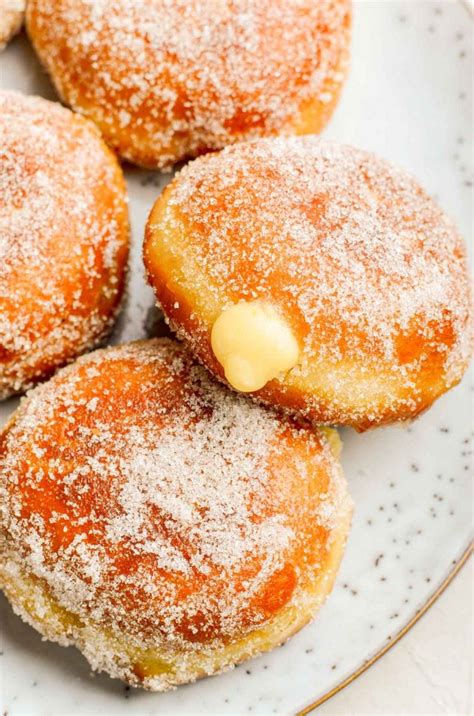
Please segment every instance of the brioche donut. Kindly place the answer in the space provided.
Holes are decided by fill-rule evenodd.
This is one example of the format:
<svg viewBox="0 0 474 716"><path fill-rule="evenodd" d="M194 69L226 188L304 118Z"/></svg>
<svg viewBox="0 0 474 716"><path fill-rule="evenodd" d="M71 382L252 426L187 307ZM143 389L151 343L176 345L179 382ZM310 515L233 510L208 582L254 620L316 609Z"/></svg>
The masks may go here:
<svg viewBox="0 0 474 716"><path fill-rule="evenodd" d="M252 393L256 398L323 424L345 424L361 429L414 417L460 380L470 355L469 291L463 243L454 226L414 180L390 164L362 150L322 142L315 137L264 139L227 148L220 153L201 158L185 167L157 200L147 224L144 254L149 280L170 324L211 371L236 389Z"/></svg>
<svg viewBox="0 0 474 716"><path fill-rule="evenodd" d="M78 354L98 343L110 328L118 308L123 289L128 247L128 223L124 180L118 163L101 139L97 128L87 120L52 102L11 92L0 92L0 399L23 390Z"/></svg>
<svg viewBox="0 0 474 716"><path fill-rule="evenodd" d="M83 357L29 394L0 436L0 583L16 612L48 639L78 646L95 669L156 692L208 675L278 645L312 618L332 587L349 527L351 503L337 458L338 440L335 432L300 428L221 386L178 344L167 339L153 339L98 351Z"/></svg>
<svg viewBox="0 0 474 716"><path fill-rule="evenodd" d="M0 0L0 52L13 36L19 32L23 24L26 0Z"/></svg>
<svg viewBox="0 0 474 716"><path fill-rule="evenodd" d="M320 132L336 106L347 69L351 14L351 0L163 0L29 0L27 12L27 28L35 48L63 100L74 109L93 119L101 129L106 140L125 159L148 168L165 168L180 160L248 138L269 135Z"/></svg>

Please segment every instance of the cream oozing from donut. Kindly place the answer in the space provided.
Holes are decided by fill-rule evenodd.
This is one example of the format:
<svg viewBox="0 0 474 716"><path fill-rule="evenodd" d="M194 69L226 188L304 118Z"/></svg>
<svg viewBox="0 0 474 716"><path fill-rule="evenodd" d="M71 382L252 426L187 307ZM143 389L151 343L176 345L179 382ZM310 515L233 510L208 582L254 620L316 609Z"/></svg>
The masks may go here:
<svg viewBox="0 0 474 716"><path fill-rule="evenodd" d="M288 325L270 304L260 301L239 303L223 311L214 324L211 336L212 348L217 359L223 367L227 380L233 387L242 392L250 392L261 389L267 382L295 366L298 360L299 348L297 341Z"/></svg>
<svg viewBox="0 0 474 716"><path fill-rule="evenodd" d="M215 375L223 375L210 339L215 322L226 307L263 298L288 320L301 352L296 366L263 386L257 398L304 415L319 423L356 425L359 430L389 422L413 418L462 378L472 351L472 322L469 283L463 242L455 226L412 177L382 159L356 148L329 143L310 137L281 137L242 143L187 165L157 202L149 220L144 255L151 284L171 325Z"/></svg>

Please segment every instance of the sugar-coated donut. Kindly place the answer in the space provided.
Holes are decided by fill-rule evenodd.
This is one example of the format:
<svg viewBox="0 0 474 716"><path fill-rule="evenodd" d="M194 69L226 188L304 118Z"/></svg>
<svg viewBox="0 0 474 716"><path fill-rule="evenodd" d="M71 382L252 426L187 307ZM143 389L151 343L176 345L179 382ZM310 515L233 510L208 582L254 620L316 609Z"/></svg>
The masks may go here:
<svg viewBox="0 0 474 716"><path fill-rule="evenodd" d="M469 283L462 240L452 223L412 178L374 155L358 149L323 142L314 137L264 139L235 146L196 160L184 168L156 202L148 221L144 251L149 280L172 327L186 340L203 363L220 378L268 403L292 411L319 423L352 425L359 430L389 422L413 418L461 379L469 359L471 343Z"/></svg>
<svg viewBox="0 0 474 716"><path fill-rule="evenodd" d="M26 0L0 0L0 51L4 48L11 38L20 31L23 23L24 17Z"/></svg>
<svg viewBox="0 0 474 716"><path fill-rule="evenodd" d="M351 504L338 460L338 438L334 432L300 427L222 387L179 344L166 339L153 339L89 353L28 394L0 437L0 584L17 612L48 639L80 647L92 667L157 692L220 670L280 644L312 618L330 590L341 558L351 516Z"/></svg>
<svg viewBox="0 0 474 716"><path fill-rule="evenodd" d="M352 0L139 0L29 0L27 12L27 28L38 55L52 78L61 97L74 109L93 119L100 127L106 140L122 157L145 167L162 168L186 157L200 154L246 138L269 135L319 132L327 122L337 103L347 69Z"/></svg>
<svg viewBox="0 0 474 716"><path fill-rule="evenodd" d="M123 289L128 249L128 221L125 186L121 170L115 158L103 142L97 129L91 122L52 102L11 92L0 93L0 399L23 390L81 352L96 345L108 331L117 311Z"/></svg>

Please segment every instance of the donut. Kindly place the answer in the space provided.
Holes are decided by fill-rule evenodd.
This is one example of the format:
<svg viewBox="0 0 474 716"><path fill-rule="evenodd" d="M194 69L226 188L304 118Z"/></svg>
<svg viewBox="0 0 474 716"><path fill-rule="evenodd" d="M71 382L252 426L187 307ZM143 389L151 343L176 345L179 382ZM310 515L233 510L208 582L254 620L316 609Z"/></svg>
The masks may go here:
<svg viewBox="0 0 474 716"><path fill-rule="evenodd" d="M471 352L470 296L464 246L456 228L418 184L405 173L369 152L308 137L267 138L229 147L218 153L197 159L182 170L155 203L147 223L144 256L148 277L169 324L213 373L237 390L250 393L257 399L315 423L351 425L360 431L379 425L412 419L461 379Z"/></svg>
<svg viewBox="0 0 474 716"><path fill-rule="evenodd" d="M0 0L0 51L2 50L13 36L19 32L23 24L26 0Z"/></svg>
<svg viewBox="0 0 474 716"><path fill-rule="evenodd" d="M312 618L331 589L347 537L352 506L338 460L338 438L331 430L304 428L232 392L215 381L179 343L162 337L89 353L28 394L0 437L0 584L16 612L49 640L78 646L93 667L134 685L158 692L218 671L280 644Z"/></svg>
<svg viewBox="0 0 474 716"><path fill-rule="evenodd" d="M82 352L96 345L109 330L119 307L124 285L129 236L126 192L122 172L115 158L103 142L96 127L90 122L55 103L7 91L0 95L0 400L24 390Z"/></svg>
<svg viewBox="0 0 474 716"><path fill-rule="evenodd" d="M329 119L337 103L347 70L351 15L351 0L155 0L29 0L27 12L27 30L39 57L65 102L97 123L108 143L125 159L147 168L166 168L178 161L246 139L277 134L302 134L319 132Z"/></svg>

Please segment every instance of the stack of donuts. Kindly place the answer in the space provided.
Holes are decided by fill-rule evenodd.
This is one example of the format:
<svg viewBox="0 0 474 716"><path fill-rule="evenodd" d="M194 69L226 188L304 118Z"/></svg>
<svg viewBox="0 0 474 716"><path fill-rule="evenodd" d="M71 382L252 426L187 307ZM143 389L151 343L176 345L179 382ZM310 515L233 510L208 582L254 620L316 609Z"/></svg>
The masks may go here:
<svg viewBox="0 0 474 716"><path fill-rule="evenodd" d="M0 584L16 612L50 641L78 646L93 667L134 685L159 692L225 669L281 643L313 618L333 586L350 526L352 505L339 461L340 441L332 426L347 425L359 431L416 417L462 378L471 355L470 298L464 246L457 229L413 178L367 151L324 141L317 136L334 111L348 70L351 0L28 0L25 28L64 105L9 91L0 94L0 399L28 391L0 435ZM145 230L143 257L147 278L174 336L102 348L120 309L126 283L129 231L126 186L118 157L143 167L163 170L190 159L154 203ZM0 43L18 28L22 3L0 0L8 26L0 29Z"/></svg>

